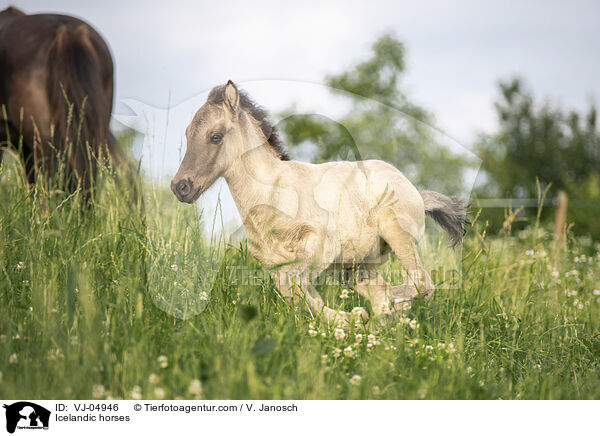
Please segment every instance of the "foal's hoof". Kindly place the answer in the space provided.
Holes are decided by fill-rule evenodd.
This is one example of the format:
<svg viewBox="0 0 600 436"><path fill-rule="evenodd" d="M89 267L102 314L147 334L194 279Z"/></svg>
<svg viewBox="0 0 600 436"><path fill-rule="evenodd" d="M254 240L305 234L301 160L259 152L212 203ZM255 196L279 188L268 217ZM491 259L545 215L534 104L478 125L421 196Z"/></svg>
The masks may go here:
<svg viewBox="0 0 600 436"><path fill-rule="evenodd" d="M413 286L404 284L402 285L392 286L390 289L390 299L394 305L414 300L419 296L417 289Z"/></svg>

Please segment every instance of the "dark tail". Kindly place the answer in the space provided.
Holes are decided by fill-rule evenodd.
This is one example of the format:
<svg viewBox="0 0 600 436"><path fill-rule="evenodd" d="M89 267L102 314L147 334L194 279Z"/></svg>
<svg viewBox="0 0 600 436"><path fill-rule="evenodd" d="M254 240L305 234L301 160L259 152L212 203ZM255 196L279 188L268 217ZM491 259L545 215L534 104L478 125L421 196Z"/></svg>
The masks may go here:
<svg viewBox="0 0 600 436"><path fill-rule="evenodd" d="M114 138L109 130L110 115L112 102L106 94L101 73L102 69L98 57L89 37L89 28L82 24L76 27L61 26L58 30L49 50L47 64L48 73L47 82L47 93L51 109L51 114L54 125L54 132L52 143L56 150L52 154L61 153L67 158L67 176L74 174L79 178L84 188L89 187L96 173L96 162L100 154L108 148L112 148Z"/></svg>
<svg viewBox="0 0 600 436"><path fill-rule="evenodd" d="M453 247L460 243L466 231L466 228L470 223L466 214L468 206L462 199L455 197L448 197L434 191L421 191L420 193L424 202L426 214L433 218L443 229L447 231L451 238Z"/></svg>

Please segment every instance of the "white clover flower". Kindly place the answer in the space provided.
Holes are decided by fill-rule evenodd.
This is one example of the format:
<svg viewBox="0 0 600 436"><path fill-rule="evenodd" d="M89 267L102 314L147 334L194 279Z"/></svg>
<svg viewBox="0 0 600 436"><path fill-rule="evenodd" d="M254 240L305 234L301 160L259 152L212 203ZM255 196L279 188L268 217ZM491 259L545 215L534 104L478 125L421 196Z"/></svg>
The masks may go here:
<svg viewBox="0 0 600 436"><path fill-rule="evenodd" d="M22 261L18 262L18 263L16 267L18 271L19 270L20 271L24 269L24 267L25 267L23 262Z"/></svg>
<svg viewBox="0 0 600 436"><path fill-rule="evenodd" d="M355 374L355 375L351 377L350 382L352 385L359 386L361 383L361 376L357 374Z"/></svg>
<svg viewBox="0 0 600 436"><path fill-rule="evenodd" d="M165 397L165 393L164 389L158 387L154 389L154 397L157 399L162 399Z"/></svg>
<svg viewBox="0 0 600 436"><path fill-rule="evenodd" d="M592 291L593 295L598 296L600 295L600 289L595 289Z"/></svg>
<svg viewBox="0 0 600 436"><path fill-rule="evenodd" d="M432 352L433 350L434 349L432 345L427 345L426 344L425 349L428 352Z"/></svg>
<svg viewBox="0 0 600 436"><path fill-rule="evenodd" d="M333 349L333 355L335 358L340 357L342 350L336 347L336 348Z"/></svg>
<svg viewBox="0 0 600 436"><path fill-rule="evenodd" d="M199 295L200 300L203 301L208 301L208 296L207 292L203 291L201 291Z"/></svg>
<svg viewBox="0 0 600 436"><path fill-rule="evenodd" d="M344 349L344 355L348 357L353 358L356 356L356 351L351 348L353 347L349 346Z"/></svg>
<svg viewBox="0 0 600 436"><path fill-rule="evenodd" d="M554 279L558 278L560 274L559 275L559 271L555 268L554 267L551 274Z"/></svg>
<svg viewBox="0 0 600 436"><path fill-rule="evenodd" d="M345 299L349 298L349 293L348 289L343 289L341 292L340 297L341 299Z"/></svg>
<svg viewBox="0 0 600 436"><path fill-rule="evenodd" d="M157 374L153 373L151 373L148 379L149 383L155 385L159 383L159 377Z"/></svg>
<svg viewBox="0 0 600 436"><path fill-rule="evenodd" d="M345 338L346 334L344 330L340 328L336 328L334 333L334 337L338 340L342 340Z"/></svg>
<svg viewBox="0 0 600 436"><path fill-rule="evenodd" d="M466 370L467 374L471 374L473 372L473 368L470 366L466 368Z"/></svg>
<svg viewBox="0 0 600 436"><path fill-rule="evenodd" d="M308 330L308 334L312 337L316 336L318 332L316 330L310 329Z"/></svg>
<svg viewBox="0 0 600 436"><path fill-rule="evenodd" d="M136 400L141 400L142 398L142 390L140 386L137 385L133 387L130 393L130 395L131 399Z"/></svg>
<svg viewBox="0 0 600 436"><path fill-rule="evenodd" d="M94 384L92 388L92 394L93 398L98 399L103 398L105 394L105 389L103 385L98 384Z"/></svg>
<svg viewBox="0 0 600 436"><path fill-rule="evenodd" d="M355 336L355 338L357 342L361 342L363 339L363 335L359 333L358 332Z"/></svg>
<svg viewBox="0 0 600 436"><path fill-rule="evenodd" d="M528 256L533 256L534 254L534 250L530 249L528 250L524 253Z"/></svg>
<svg viewBox="0 0 600 436"><path fill-rule="evenodd" d="M410 321L409 325L411 329L418 329L419 327L419 325L417 321L413 319L413 320Z"/></svg>
<svg viewBox="0 0 600 436"><path fill-rule="evenodd" d="M196 396L200 396L202 393L202 384L200 380L196 379L195 379L193 380L192 380L188 388L188 392L193 395Z"/></svg>
<svg viewBox="0 0 600 436"><path fill-rule="evenodd" d="M176 272L178 271L178 266L175 264L173 264L170 266L171 270L172 270Z"/></svg>
<svg viewBox="0 0 600 436"><path fill-rule="evenodd" d="M16 364L18 361L18 357L16 353L14 353L9 356L9 363L12 364Z"/></svg>
<svg viewBox="0 0 600 436"><path fill-rule="evenodd" d="M159 364L160 368L167 368L168 366L168 359L166 356L162 355L160 355L157 360Z"/></svg>
<svg viewBox="0 0 600 436"><path fill-rule="evenodd" d="M446 346L448 347L447 351L452 354L456 352L456 350L453 343L450 343Z"/></svg>

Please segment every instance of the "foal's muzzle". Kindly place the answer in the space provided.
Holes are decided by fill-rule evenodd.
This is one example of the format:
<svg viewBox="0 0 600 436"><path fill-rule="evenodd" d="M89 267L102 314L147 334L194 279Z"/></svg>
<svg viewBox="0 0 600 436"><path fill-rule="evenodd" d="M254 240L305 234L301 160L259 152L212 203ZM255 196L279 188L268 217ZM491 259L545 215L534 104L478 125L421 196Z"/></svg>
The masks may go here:
<svg viewBox="0 0 600 436"><path fill-rule="evenodd" d="M194 187L193 182L189 179L182 179L176 183L173 180L171 183L171 190L180 201L190 203L194 202L199 196L201 192L201 186Z"/></svg>

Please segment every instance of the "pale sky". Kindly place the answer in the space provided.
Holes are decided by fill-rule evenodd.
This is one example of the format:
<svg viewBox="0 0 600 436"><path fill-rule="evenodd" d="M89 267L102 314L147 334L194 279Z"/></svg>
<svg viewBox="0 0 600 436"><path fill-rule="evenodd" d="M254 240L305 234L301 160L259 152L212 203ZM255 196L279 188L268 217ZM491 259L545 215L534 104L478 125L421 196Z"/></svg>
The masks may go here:
<svg viewBox="0 0 600 436"><path fill-rule="evenodd" d="M570 108L584 109L600 95L600 25L600 1L454 1L373 1L353 2L307 1L300 2L158 1L131 2L117 1L86 2L70 0L43 1L33 0L2 1L0 7L12 4L29 13L50 11L79 16L92 24L109 42L116 64L116 113L128 113L119 100L130 97L158 107L177 104L229 79L239 82L277 79L322 83L325 74L339 72L368 57L372 41L385 32L392 31L406 44L408 72L404 82L411 98L436 115L436 126L467 147L478 132L491 132L496 124L493 105L497 92L497 80L516 74L523 76L538 97L548 97ZM282 109L293 103L282 98L277 109Z"/></svg>

